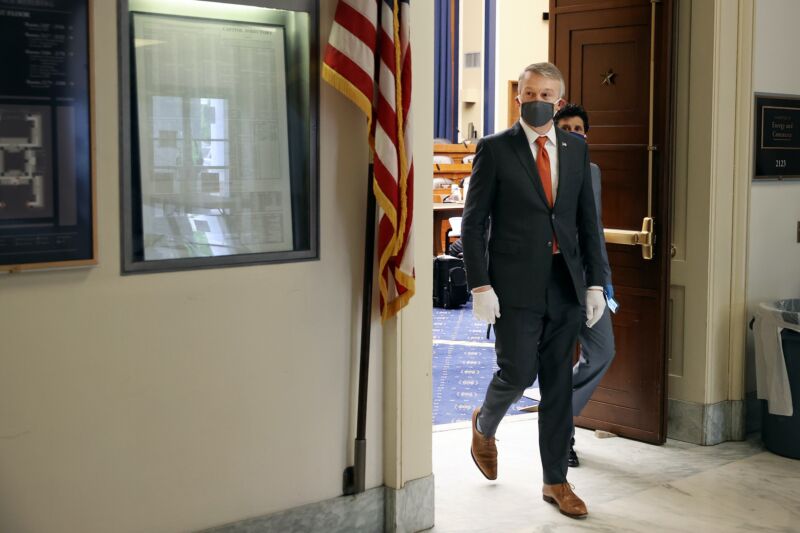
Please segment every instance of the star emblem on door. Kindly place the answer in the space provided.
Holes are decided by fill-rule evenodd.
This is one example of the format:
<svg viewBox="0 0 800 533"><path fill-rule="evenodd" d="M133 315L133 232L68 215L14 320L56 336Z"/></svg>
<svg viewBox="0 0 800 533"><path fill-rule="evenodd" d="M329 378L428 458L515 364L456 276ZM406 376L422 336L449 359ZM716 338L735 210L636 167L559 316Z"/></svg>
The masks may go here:
<svg viewBox="0 0 800 533"><path fill-rule="evenodd" d="M600 75L603 79L601 85L615 85L614 78L617 74L618 73L613 72L613 69L607 69L609 70L605 73Z"/></svg>

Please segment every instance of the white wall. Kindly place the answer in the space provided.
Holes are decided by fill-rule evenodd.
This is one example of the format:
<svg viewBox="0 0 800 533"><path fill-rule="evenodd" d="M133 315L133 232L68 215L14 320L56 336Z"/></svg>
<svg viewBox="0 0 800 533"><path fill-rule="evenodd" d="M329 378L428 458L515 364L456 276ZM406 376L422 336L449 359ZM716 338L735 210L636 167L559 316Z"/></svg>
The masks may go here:
<svg viewBox="0 0 800 533"><path fill-rule="evenodd" d="M549 11L549 0L498 0L497 5L497 26L495 106L495 132L508 128L508 81L517 79L527 65L537 62L548 61L549 33L548 22L542 20L542 13Z"/></svg>
<svg viewBox="0 0 800 533"><path fill-rule="evenodd" d="M797 242L797 225L800 220L800 181L787 182L761 182L752 184L749 224L748 286L748 310L751 317L758 302L770 299L800 297L800 246ZM794 95L800 95L800 75L797 69L797 50L800 45L800 35L797 31L796 21L800 19L800 4L794 0L756 0L754 47L754 91L758 92ZM755 381L751 363L748 374L748 390L755 390ZM752 338L748 343L748 360L753 361Z"/></svg>
<svg viewBox="0 0 800 533"><path fill-rule="evenodd" d="M343 472L352 451L354 397L350 391L357 358L367 154L364 141L365 121L350 103L322 82L320 136L321 260L309 262L120 277L116 3L93 1L96 163L100 265L89 269L0 275L0 532L166 532L195 530L340 496ZM427 404L418 406L398 448L415 448L402 481L430 474L430 298L429 231L417 231L418 277L423 278L413 305L421 307L419 323L427 317L427 335L417 336L418 346L425 346L409 372L405 360L397 364L407 384L413 384ZM367 488L384 483L383 453L384 416L381 356L382 330L374 318L368 426ZM416 53L415 87L432 86L432 23L421 21L425 45ZM432 152L429 139L415 143L418 181L429 179L431 169L419 163ZM321 1L321 46L329 33L336 1ZM429 95L418 112L417 132L432 131L432 101ZM417 4L411 21L432 18L432 9ZM431 225L428 211L416 221L425 229ZM426 188L418 186L418 199L431 197ZM419 353L415 343L406 339L405 345Z"/></svg>

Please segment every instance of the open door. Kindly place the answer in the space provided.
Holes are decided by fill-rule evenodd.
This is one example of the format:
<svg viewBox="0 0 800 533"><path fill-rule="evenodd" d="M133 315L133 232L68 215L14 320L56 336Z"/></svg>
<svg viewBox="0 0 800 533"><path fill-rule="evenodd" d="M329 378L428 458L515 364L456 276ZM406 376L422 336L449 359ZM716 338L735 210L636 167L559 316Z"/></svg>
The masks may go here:
<svg viewBox="0 0 800 533"><path fill-rule="evenodd" d="M662 443L666 440L667 324L670 267L668 142L670 128L672 12L672 0L550 0L550 58L565 75L567 100L584 105L590 117L590 156L602 171L603 218L616 296L621 309L613 318L616 347L616 359L576 424L582 427L607 430L626 437L653 443Z"/></svg>

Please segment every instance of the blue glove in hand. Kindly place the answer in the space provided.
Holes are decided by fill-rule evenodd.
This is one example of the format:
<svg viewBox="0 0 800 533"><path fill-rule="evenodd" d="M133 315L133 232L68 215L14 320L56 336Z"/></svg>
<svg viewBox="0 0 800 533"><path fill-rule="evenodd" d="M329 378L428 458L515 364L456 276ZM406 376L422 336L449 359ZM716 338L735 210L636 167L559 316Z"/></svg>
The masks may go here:
<svg viewBox="0 0 800 533"><path fill-rule="evenodd" d="M613 285L609 283L609 284L605 285L604 290L605 294L609 300L614 298L614 292Z"/></svg>

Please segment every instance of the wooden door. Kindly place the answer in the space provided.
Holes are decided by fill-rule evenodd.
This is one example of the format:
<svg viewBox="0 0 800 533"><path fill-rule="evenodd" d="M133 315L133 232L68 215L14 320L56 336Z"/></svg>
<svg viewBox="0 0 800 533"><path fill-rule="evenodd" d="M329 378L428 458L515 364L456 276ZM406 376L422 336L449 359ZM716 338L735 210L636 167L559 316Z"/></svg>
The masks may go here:
<svg viewBox="0 0 800 533"><path fill-rule="evenodd" d="M667 312L669 281L669 192L668 151L670 104L670 59L672 16L672 0L550 0L550 59L565 74L567 101L583 104L590 118L589 140L591 158L602 170L603 217L615 290L621 309L613 318L616 347L616 359L576 423L583 427L607 430L623 436L654 443L663 443L666 438L666 374ZM654 233L650 236L642 230L645 218L654 220ZM654 242L652 249L630 243Z"/></svg>

